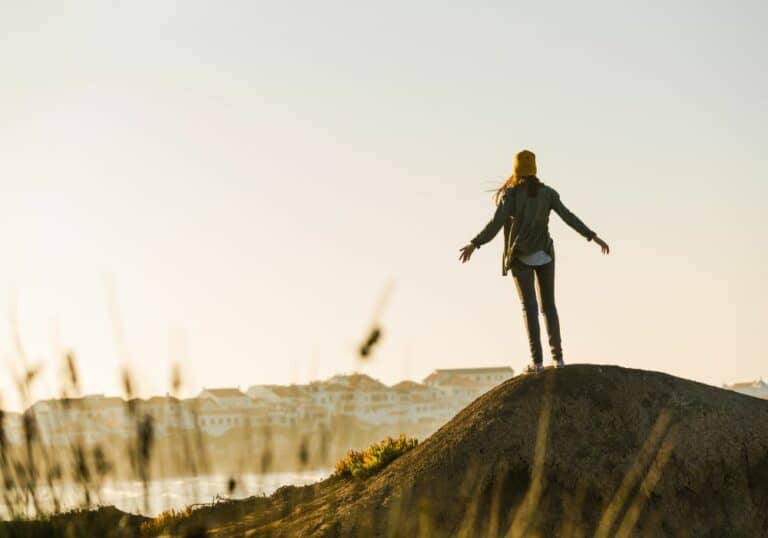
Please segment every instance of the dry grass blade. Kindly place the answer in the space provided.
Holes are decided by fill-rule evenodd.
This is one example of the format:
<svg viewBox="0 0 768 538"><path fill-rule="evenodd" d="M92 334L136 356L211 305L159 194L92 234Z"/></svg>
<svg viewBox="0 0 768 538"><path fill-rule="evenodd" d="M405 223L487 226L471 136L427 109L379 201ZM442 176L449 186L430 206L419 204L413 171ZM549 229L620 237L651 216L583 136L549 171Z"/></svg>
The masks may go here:
<svg viewBox="0 0 768 538"><path fill-rule="evenodd" d="M595 534L595 538L607 538L612 536L611 529L624 507L630 493L636 485L648 463L654 456L656 448L666 432L671 420L670 413L664 409L657 419L649 435L646 439L633 465L625 475L619 488L604 511Z"/></svg>
<svg viewBox="0 0 768 538"><path fill-rule="evenodd" d="M497 538L499 532L501 508L501 500L504 483L504 478L508 470L506 462L502 461L497 469L496 478L493 483L492 495L489 519L487 525L487 538Z"/></svg>
<svg viewBox="0 0 768 538"><path fill-rule="evenodd" d="M466 480L461 489L468 489L468 495L470 502L462 520L457 536L459 538L472 538L474 535L474 527L477 521L478 506L481 498L481 491L483 484L480 479L480 473L477 472L477 464L468 466L467 471Z"/></svg>
<svg viewBox="0 0 768 538"><path fill-rule="evenodd" d="M563 494L563 521L558 536L561 538L581 538L585 533L582 520L582 510L587 491L586 486L584 482L579 482L576 487L575 491L571 494Z"/></svg>
<svg viewBox="0 0 768 538"><path fill-rule="evenodd" d="M629 538L631 535L647 501L661 477L664 469L670 458L677 444L677 431L674 427L669 430L657 452L654 460L651 464L649 469L636 495L625 515L616 534L616 538Z"/></svg>
<svg viewBox="0 0 768 538"><path fill-rule="evenodd" d="M515 516L506 535L507 538L514 538L526 536L534 515L535 515L544 485L543 482L544 466L546 455L552 404L552 393L554 389L555 375L548 375L545 381L544 394L542 398L542 407L538 423L530 485L521 504L515 513Z"/></svg>
<svg viewBox="0 0 768 538"><path fill-rule="evenodd" d="M383 334L383 330L379 320L392 292L394 283L389 281L380 294L372 316L366 336L358 347L357 354L359 360L365 360L370 358L374 350L380 342Z"/></svg>

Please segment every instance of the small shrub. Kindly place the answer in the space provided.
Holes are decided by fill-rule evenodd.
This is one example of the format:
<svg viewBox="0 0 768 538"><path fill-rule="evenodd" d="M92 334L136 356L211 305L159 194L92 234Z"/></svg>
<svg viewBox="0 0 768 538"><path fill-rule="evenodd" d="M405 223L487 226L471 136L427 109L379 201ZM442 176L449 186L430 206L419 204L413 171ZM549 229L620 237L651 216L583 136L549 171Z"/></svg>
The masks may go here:
<svg viewBox="0 0 768 538"><path fill-rule="evenodd" d="M337 462L334 469L334 476L343 477L364 478L383 468L400 456L418 445L418 440L414 438L407 438L403 433L396 439L389 437L382 441L371 445L362 451L349 450L346 457Z"/></svg>
<svg viewBox="0 0 768 538"><path fill-rule="evenodd" d="M140 527L141 536L154 536L185 519L191 515L193 510L190 506L180 510L172 509L167 510L161 513L157 516L142 523Z"/></svg>

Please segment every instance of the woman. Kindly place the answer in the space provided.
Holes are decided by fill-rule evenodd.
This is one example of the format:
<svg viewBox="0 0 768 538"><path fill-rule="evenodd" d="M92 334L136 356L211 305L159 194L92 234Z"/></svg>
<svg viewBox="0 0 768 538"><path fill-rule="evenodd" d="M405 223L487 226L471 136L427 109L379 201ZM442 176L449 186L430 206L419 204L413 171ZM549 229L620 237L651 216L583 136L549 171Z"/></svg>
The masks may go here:
<svg viewBox="0 0 768 538"><path fill-rule="evenodd" d="M525 369L525 373L535 373L543 370L537 298L535 292L534 275L538 283L542 312L545 318L553 362L558 369L564 366L558 317L554 297L554 253L553 242L548 229L549 214L552 209L571 227L587 239L598 244L604 254L609 254L609 246L563 205L557 192L540 181L536 175L535 154L524 149L515 156L514 173L497 191L495 197L497 208L494 217L470 243L461 249L460 259L462 263L469 261L475 249L492 240L503 226L505 242L502 260L502 275L511 270L523 308L528 334L532 363Z"/></svg>

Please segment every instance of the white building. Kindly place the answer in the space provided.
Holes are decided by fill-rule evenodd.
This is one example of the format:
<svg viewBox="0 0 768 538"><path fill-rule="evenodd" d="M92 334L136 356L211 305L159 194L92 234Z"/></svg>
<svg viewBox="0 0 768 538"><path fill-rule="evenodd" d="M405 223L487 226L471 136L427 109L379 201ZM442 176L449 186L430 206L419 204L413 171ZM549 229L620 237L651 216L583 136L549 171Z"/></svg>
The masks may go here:
<svg viewBox="0 0 768 538"><path fill-rule="evenodd" d="M394 390L380 382L364 374L354 374L350 375L335 376L328 381L330 385L341 387L341 390L337 390L335 410L335 415L352 417L361 422L373 424L395 423L398 419L395 412L400 402L400 395Z"/></svg>
<svg viewBox="0 0 768 538"><path fill-rule="evenodd" d="M441 403L432 407L432 415L439 421L447 421L468 404L486 392L504 381L513 377L514 371L509 367L491 367L487 368L449 369L437 369L423 380L425 385L441 393L436 399ZM424 407L423 404L417 407Z"/></svg>
<svg viewBox="0 0 768 538"><path fill-rule="evenodd" d="M278 404L302 401L303 400L309 401L310 397L306 386L302 385L290 385L286 386L280 385L253 385L247 389L246 393L252 400L256 400Z"/></svg>
<svg viewBox="0 0 768 538"><path fill-rule="evenodd" d="M212 400L202 402L198 407L196 416L198 428L203 432L209 435L217 437L232 429L238 428L242 428L250 426L250 410L246 409L226 408Z"/></svg>
<svg viewBox="0 0 768 538"><path fill-rule="evenodd" d="M342 400L342 395L349 392L349 388L345 386L325 381L326 382L314 382L309 384L306 388L307 395L315 405L323 407L329 414L334 415L338 413L338 408L341 404Z"/></svg>
<svg viewBox="0 0 768 538"><path fill-rule="evenodd" d="M185 403L189 400L181 400L167 394L164 396L155 396L145 400L137 402L137 408L141 415L147 415L151 417L153 422L154 433L159 436L165 435L174 432L188 430L194 428L195 424L195 416L192 408Z"/></svg>
<svg viewBox="0 0 768 538"><path fill-rule="evenodd" d="M484 368L450 369L438 369L433 372L422 381L427 385L440 387L451 384L458 381L461 381L460 385L465 386L470 382L480 386L493 387L513 377L515 371L510 367L488 367Z"/></svg>
<svg viewBox="0 0 768 538"><path fill-rule="evenodd" d="M724 388L752 396L764 399L768 399L768 384L761 379L756 381L736 383L729 386L724 384L723 388Z"/></svg>
<svg viewBox="0 0 768 538"><path fill-rule="evenodd" d="M253 404L252 398L245 394L238 388L204 388L197 397L200 399L209 399L226 408L250 408Z"/></svg>
<svg viewBox="0 0 768 538"><path fill-rule="evenodd" d="M126 402L120 398L98 394L75 398L53 399L39 400L28 409L38 436L45 443L53 445L63 445L78 442L93 443L115 435L120 436L130 435L131 431Z"/></svg>
<svg viewBox="0 0 768 538"><path fill-rule="evenodd" d="M324 386L322 382L316 382L309 385L255 385L248 388L247 393L253 400L266 406L266 413L264 423L273 426L277 426L309 428L329 423L331 417L335 412L335 390Z"/></svg>
<svg viewBox="0 0 768 538"><path fill-rule="evenodd" d="M446 421L464 406L456 403L452 398L448 398L442 389L411 381L403 381L390 388L399 396L399 422L428 422L433 423Z"/></svg>
<svg viewBox="0 0 768 538"><path fill-rule="evenodd" d="M414 381L406 380L392 386L391 389L397 394L400 401L425 400L436 400L443 396L443 391L433 386L420 383Z"/></svg>

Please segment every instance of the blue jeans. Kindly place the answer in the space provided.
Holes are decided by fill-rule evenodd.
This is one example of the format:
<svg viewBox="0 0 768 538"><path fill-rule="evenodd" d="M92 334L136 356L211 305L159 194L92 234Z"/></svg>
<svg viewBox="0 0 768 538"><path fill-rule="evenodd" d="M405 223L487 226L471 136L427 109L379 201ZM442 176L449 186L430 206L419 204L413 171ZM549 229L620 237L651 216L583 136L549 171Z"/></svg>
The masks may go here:
<svg viewBox="0 0 768 538"><path fill-rule="evenodd" d="M539 301L541 305L541 311L544 316L553 360L562 360L562 351L559 321L554 296L554 282L555 264L554 260L544 265L538 266L529 266L516 259L511 264L512 274L522 305L528 336L531 355L532 359L535 364L541 365L543 361L538 314L538 305L534 279L538 281Z"/></svg>

